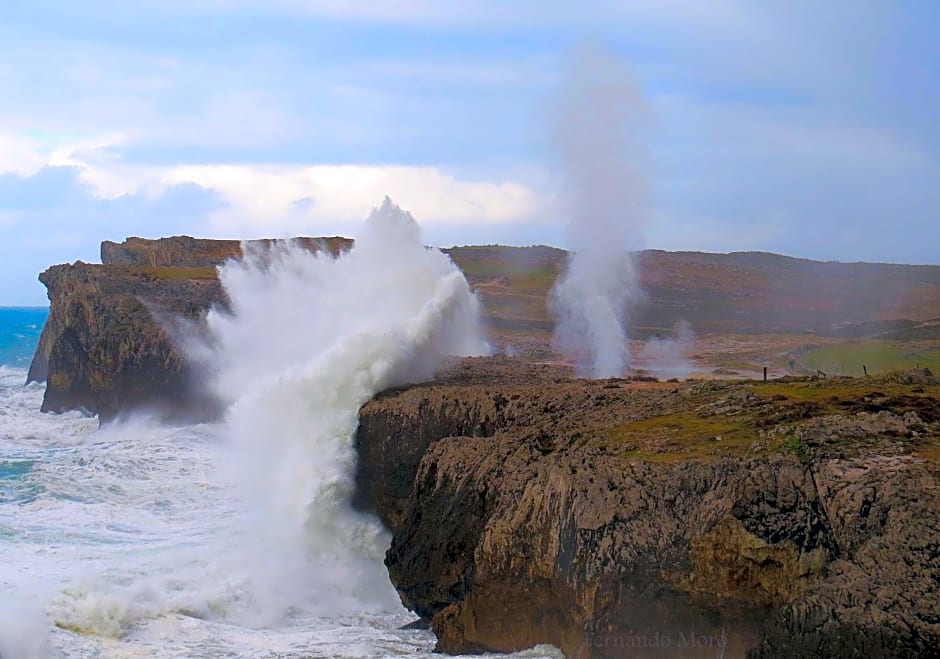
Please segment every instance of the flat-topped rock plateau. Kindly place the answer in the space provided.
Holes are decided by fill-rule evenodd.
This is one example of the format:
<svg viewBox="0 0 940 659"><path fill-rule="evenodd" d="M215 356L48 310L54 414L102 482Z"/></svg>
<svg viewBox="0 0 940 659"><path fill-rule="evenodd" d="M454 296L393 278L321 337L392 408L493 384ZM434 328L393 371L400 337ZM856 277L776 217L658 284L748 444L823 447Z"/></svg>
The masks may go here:
<svg viewBox="0 0 940 659"><path fill-rule="evenodd" d="M631 333L641 342L687 320L698 334L689 359L693 380L661 382L641 371L626 379L580 380L552 347L546 295L564 263L565 253L548 247L508 248L495 246L446 249L482 301L483 320L495 352L516 355L454 360L432 381L381 393L361 409L355 442L358 460L354 506L377 515L394 535L384 561L402 602L434 630L440 652L515 651L550 642L570 657L940 657L940 382L926 366L939 363L940 267L817 263L764 254L640 253L636 258L646 296L637 308ZM207 312L229 305L216 268L245 249L240 242L175 238L102 244L102 264L55 265L41 275L52 306L28 377L47 382L43 411L87 410L105 422L142 410L173 422L212 419L220 412L186 346L205 334ZM301 248L338 255L353 244L345 238L301 239ZM866 377L834 377L830 362L867 372L876 361L905 370L875 369ZM752 379L769 365L770 381ZM271 240L247 248L271 250Z"/></svg>
<svg viewBox="0 0 940 659"><path fill-rule="evenodd" d="M940 380L923 370L865 379L797 378L782 381L657 383L628 380L575 380L565 368L488 358L459 361L432 383L384 393L363 407L358 435L360 506L375 511L395 534L385 562L404 603L431 624L443 652L517 651L541 643L553 643L571 657L674 656L730 657L857 656L935 656L940 639Z"/></svg>

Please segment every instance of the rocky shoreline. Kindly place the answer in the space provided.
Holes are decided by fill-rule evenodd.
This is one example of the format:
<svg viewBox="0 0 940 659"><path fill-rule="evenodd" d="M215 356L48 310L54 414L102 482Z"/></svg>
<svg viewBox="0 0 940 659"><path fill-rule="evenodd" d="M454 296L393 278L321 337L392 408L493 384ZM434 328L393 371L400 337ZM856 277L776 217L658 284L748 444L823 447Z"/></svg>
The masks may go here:
<svg viewBox="0 0 940 659"><path fill-rule="evenodd" d="M215 403L204 396L198 371L191 366L180 348L200 336L208 308L227 305L216 271L219 265L242 254L243 243L232 240L208 240L179 236L154 240L130 238L121 243L105 241L101 246L101 264L56 265L39 276L48 289L50 312L27 380L48 382L44 411L86 410L105 422L135 410L145 410L167 421L212 418ZM688 321L700 333L776 334L784 331L809 336L940 336L940 266L822 263L762 253L711 254L649 250L635 255L644 295L635 310L631 336L642 338L669 332L678 320ZM550 346L552 323L547 310L546 295L568 256L563 250L541 246L529 247L479 246L444 249L463 272L482 303L485 325L495 348L534 361L557 359ZM301 248L338 254L353 245L350 238L293 238ZM246 242L250 250L268 250L278 241L262 240Z"/></svg>
<svg viewBox="0 0 940 659"><path fill-rule="evenodd" d="M42 412L60 412L79 409L98 416L103 424L132 411L143 411L169 423L212 419L218 412L216 403L208 393L200 369L187 357L186 347L201 337L209 308L228 305L216 269L227 260L242 255L242 242L175 237L156 240L129 239L122 244L103 242L101 248L102 264L77 263L53 266L38 277L48 290L50 309L27 379L47 383ZM294 241L309 251L325 249L335 253L351 246L351 240L340 238L304 239ZM250 241L247 249L269 249L275 241Z"/></svg>
<svg viewBox="0 0 940 659"><path fill-rule="evenodd" d="M442 652L513 651L551 642L571 657L664 656L871 656L934 657L940 644L940 469L940 382L927 373L869 381L659 384L572 380L563 370L489 359L465 361L434 383L383 394L363 408L357 441L364 501L395 533L385 562L404 603L432 625Z"/></svg>
<svg viewBox="0 0 940 659"><path fill-rule="evenodd" d="M454 360L434 382L383 392L362 408L355 442L359 458L354 506L375 513L394 534L385 563L404 604L431 626L444 653L511 651L551 642L571 657L733 657L848 656L921 657L940 655L940 383L926 369L878 377L665 383L642 380L577 381L564 365L550 364L544 294L558 270L560 249L481 247L450 250L481 298L493 342L521 356ZM102 244L102 263L53 266L41 275L52 305L28 378L47 382L43 411L87 410L106 421L143 409L166 421L204 420L219 412L184 346L203 332L206 312L227 304L215 267L242 252L241 243L177 238ZM703 302L702 322L729 323L712 303L724 299L720 283L767 255L691 256L692 271L648 270L650 314L664 323ZM748 323L762 322L760 281L752 275L736 298ZM343 251L350 240L302 239L305 249ZM913 268L902 273L923 282L939 278L940 269ZM642 258L676 263L679 256L651 252ZM678 285L710 288L702 298ZM770 260L782 272L797 260ZM833 311L827 322L854 320Z"/></svg>

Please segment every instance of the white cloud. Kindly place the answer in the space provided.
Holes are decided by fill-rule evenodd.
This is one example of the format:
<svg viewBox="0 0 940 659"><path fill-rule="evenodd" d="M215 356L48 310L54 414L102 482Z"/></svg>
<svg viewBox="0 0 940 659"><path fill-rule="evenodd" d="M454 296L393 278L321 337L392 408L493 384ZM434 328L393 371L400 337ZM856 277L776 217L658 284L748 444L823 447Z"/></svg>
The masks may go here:
<svg viewBox="0 0 940 659"><path fill-rule="evenodd" d="M433 166L350 164L290 165L272 164L231 164L150 166L125 163L116 149L128 140L124 133L106 133L45 150L35 142L13 135L0 135L0 171L26 178L45 166L73 168L94 199L111 200L140 193L153 199L174 186L191 184L216 193L227 206L211 215L211 232L242 237L271 234L298 233L309 227L331 223L349 224L360 221L387 194L426 224L468 224L489 225L533 221L542 206L538 195L530 186L514 180L494 181L459 178Z"/></svg>
<svg viewBox="0 0 940 659"><path fill-rule="evenodd" d="M539 181L538 105L554 79L560 50L585 33L608 34L617 48L630 54L660 121L651 139L660 231L655 243L723 249L746 246L784 249L786 235L809 231L840 235L849 220L874 227L903 218L927 230L935 224L938 147L928 112L937 89L919 70L929 57L914 58L895 37L878 42L896 10L869 8L864 25L842 20L850 10L844 3L808 7L726 0L593 0L577 5L561 0L372 0L140 0L130 12L117 0L100 0L78 7L63 1L57 13L34 11L32 25L12 19L0 27L0 172L28 177L47 165L66 165L75 171L61 194L72 194L76 176L97 206L115 209L107 218L115 232L124 231L147 205L181 182L180 207L147 215L152 236L181 230L236 237L351 229L331 227L357 221L386 193L453 240L509 240L526 225L534 241L551 231ZM784 237L740 230L753 222L793 227ZM197 206L183 222L170 223L189 202ZM243 29L257 17L266 27L255 34Z"/></svg>
<svg viewBox="0 0 940 659"><path fill-rule="evenodd" d="M521 183L461 180L434 167L370 165L264 166L232 165L177 166L163 174L161 180L168 185L191 183L216 192L229 204L229 208L218 212L212 218L217 229L238 234L290 231L328 221L344 223L358 222L387 194L410 211L424 224L500 224L532 220L539 208L539 199L535 192Z"/></svg>
<svg viewBox="0 0 940 659"><path fill-rule="evenodd" d="M42 153L40 144L36 141L27 137L15 134L0 132L0 174L16 174L20 176L30 176L40 169L46 161Z"/></svg>
<svg viewBox="0 0 940 659"><path fill-rule="evenodd" d="M112 148L126 143L127 137L122 133L116 132L99 135L59 147L53 150L46 164L52 167L69 167L77 169L79 180L92 189L95 197L102 199L113 199L142 191L142 186L141 176L144 172L138 168L125 166Z"/></svg>
<svg viewBox="0 0 940 659"><path fill-rule="evenodd" d="M98 197L111 199L138 191L140 186L134 174L124 166L112 148L127 143L127 135L117 132L105 133L72 139L61 135L57 136L47 135L43 140L21 134L0 132L0 174L13 174L23 178L31 177L45 167L69 167L77 170L81 181L90 187Z"/></svg>

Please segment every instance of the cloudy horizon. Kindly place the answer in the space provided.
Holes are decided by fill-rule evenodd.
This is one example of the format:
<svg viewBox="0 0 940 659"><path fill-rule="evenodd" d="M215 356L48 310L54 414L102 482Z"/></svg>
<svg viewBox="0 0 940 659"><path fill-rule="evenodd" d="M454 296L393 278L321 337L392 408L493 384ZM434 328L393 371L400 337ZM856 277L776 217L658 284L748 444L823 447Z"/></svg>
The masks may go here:
<svg viewBox="0 0 940 659"><path fill-rule="evenodd" d="M940 22L940 7L931 3L746 3L740 0L571 3L409 0L350 3L333 0L143 0L130 6L113 0L56 1L7 6L0 30L0 222L4 232L0 305L43 304L46 296L35 275L53 263L97 260L99 241L184 234L218 239L349 234L387 194L421 222L427 242L438 245L494 243L566 245L545 154L546 107L566 54L584 38L602 42L629 66L650 107L648 248L720 251L761 250L824 260L936 263L940 202L940 131L934 126L940 103L940 82L933 73L940 49L931 32Z"/></svg>

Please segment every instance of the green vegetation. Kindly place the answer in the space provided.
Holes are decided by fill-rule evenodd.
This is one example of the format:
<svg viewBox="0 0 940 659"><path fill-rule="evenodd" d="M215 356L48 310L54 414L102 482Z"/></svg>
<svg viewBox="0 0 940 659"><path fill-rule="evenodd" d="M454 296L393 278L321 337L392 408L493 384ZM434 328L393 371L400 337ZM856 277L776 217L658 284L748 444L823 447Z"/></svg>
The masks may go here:
<svg viewBox="0 0 940 659"><path fill-rule="evenodd" d="M99 636L100 634L93 630L84 628L78 625L73 624L60 621L54 621L54 626L58 628L78 635L95 636Z"/></svg>
<svg viewBox="0 0 940 659"><path fill-rule="evenodd" d="M782 448L794 454L801 462L805 464L809 462L809 455L806 447L798 437L791 437L783 443Z"/></svg>
<svg viewBox="0 0 940 659"><path fill-rule="evenodd" d="M867 366L869 374L883 373L888 371L909 369L917 366L940 370L940 344L935 341L926 341L906 343L882 340L867 340L834 345L818 346L805 349L799 357L799 361L802 366L813 370L818 369L830 375L843 375L856 377L864 375L863 365Z"/></svg>
<svg viewBox="0 0 940 659"><path fill-rule="evenodd" d="M762 361L758 359L751 361L747 361L747 356L737 355L728 355L722 354L713 360L714 365L720 368L741 371L760 372L764 366L768 365L766 361Z"/></svg>
<svg viewBox="0 0 940 659"><path fill-rule="evenodd" d="M194 280L213 280L218 278L217 270L213 267L134 267L130 269L134 272L158 279L171 280L193 279Z"/></svg>
<svg viewBox="0 0 940 659"><path fill-rule="evenodd" d="M494 322L490 332L517 347L528 345L527 354L533 357L532 338L542 337L551 324L546 302L548 292L558 275L563 260L553 251L546 248L525 249L490 246L452 248L448 253L469 279L472 285L485 299L484 314ZM543 356L550 356L546 349ZM536 343L545 339L537 338Z"/></svg>
<svg viewBox="0 0 940 659"><path fill-rule="evenodd" d="M479 279L505 277L509 280L512 286L524 289L545 291L550 288L558 274L559 270L554 264L542 262L508 261L500 259L469 259L454 255L454 261L468 277Z"/></svg>
<svg viewBox="0 0 940 659"><path fill-rule="evenodd" d="M885 410L902 417L909 410L918 413L926 425L911 447L920 458L940 460L938 425L940 410L936 385L906 383L903 373L869 378L791 378L766 382L753 381L709 383L676 401L682 408L643 419L597 428L587 434L588 442L611 449L624 458L666 463L690 459L711 460L727 456L760 455L772 453L791 454L804 464L811 461L817 450L791 432L794 426L819 424L821 419L836 415L843 417L862 412L873 413ZM852 451L856 446L851 442L838 449ZM841 441L837 432L832 440Z"/></svg>
<svg viewBox="0 0 940 659"><path fill-rule="evenodd" d="M559 273L554 268L548 267L543 267L535 270L509 276L512 285L525 291L536 292L547 292L553 285Z"/></svg>
<svg viewBox="0 0 940 659"><path fill-rule="evenodd" d="M741 454L751 447L757 438L756 430L748 424L747 419L726 417L703 417L691 412L683 412L653 417L616 426L605 432L607 442L627 448L624 457L639 458L653 462L669 462L691 458L702 458L727 454Z"/></svg>
<svg viewBox="0 0 940 659"><path fill-rule="evenodd" d="M774 380L767 382L751 381L744 385L766 400L774 400L781 404L794 403L817 403L823 413L839 413L844 410L845 402L862 400L876 391L882 396L895 397L910 394L911 386L885 380L880 378L868 380L863 378L801 378L794 380Z"/></svg>

